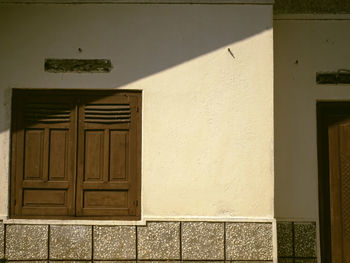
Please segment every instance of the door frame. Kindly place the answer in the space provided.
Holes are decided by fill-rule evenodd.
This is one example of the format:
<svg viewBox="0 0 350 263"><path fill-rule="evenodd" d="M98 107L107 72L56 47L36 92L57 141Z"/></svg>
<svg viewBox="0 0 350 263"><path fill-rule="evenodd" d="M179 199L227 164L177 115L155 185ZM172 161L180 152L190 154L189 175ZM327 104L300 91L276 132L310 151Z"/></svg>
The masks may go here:
<svg viewBox="0 0 350 263"><path fill-rule="evenodd" d="M329 154L328 131L328 127L332 120L343 115L350 116L350 101L316 101L317 123L317 146L318 168L318 181L319 213L320 237L321 259L323 263L332 263L332 250L331 227L331 217L330 190L329 167Z"/></svg>

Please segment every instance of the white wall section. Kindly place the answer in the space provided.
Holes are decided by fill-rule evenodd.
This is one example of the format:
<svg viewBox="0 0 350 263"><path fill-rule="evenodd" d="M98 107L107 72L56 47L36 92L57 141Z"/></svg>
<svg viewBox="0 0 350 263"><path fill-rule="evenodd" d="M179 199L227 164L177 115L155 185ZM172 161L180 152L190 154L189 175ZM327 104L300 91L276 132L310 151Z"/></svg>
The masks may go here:
<svg viewBox="0 0 350 263"><path fill-rule="evenodd" d="M284 21L282 16L274 22L275 90L275 214L277 219L310 220L318 220L318 189L317 156L316 101L321 100L350 101L350 86L342 84L334 85L316 85L316 72L335 71L342 69L350 69L350 51L349 47L350 39L349 31L350 25L350 19L342 15L338 21L336 16L317 16L317 21L310 16L287 17Z"/></svg>
<svg viewBox="0 0 350 263"><path fill-rule="evenodd" d="M273 160L273 64L272 5L127 5L0 5L0 146L0 216L6 216L8 212L9 161L9 134L11 111L11 88L100 89L135 89L143 91L142 201L142 217L208 217L221 218L250 217L273 218L273 197L274 193ZM98 58L111 59L113 66L112 73L44 73L44 58ZM313 176L308 184L314 181Z"/></svg>

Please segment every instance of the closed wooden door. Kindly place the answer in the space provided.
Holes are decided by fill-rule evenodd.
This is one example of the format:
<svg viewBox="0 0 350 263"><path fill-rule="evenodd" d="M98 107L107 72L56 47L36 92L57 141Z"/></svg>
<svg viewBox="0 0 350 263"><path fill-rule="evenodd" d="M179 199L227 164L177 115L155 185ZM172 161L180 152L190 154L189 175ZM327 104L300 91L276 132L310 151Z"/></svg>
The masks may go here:
<svg viewBox="0 0 350 263"><path fill-rule="evenodd" d="M350 118L344 116L337 120L337 117L332 118L328 128L329 144L330 181L331 226L332 252L332 258L333 262L350 263Z"/></svg>
<svg viewBox="0 0 350 263"><path fill-rule="evenodd" d="M322 262L343 263L350 263L350 103L335 103L333 102L328 105L328 112L322 118L324 133L327 133L327 141L323 142L329 146L322 149L327 152L323 154L324 158L328 154L328 159L323 160L328 163L328 181L329 209L323 209L328 212L329 216L328 222L329 226L329 230L323 225L323 231L329 231L328 237L329 260L324 259ZM320 192L321 196L327 193ZM323 238L328 234L323 233ZM323 249L327 249L325 246Z"/></svg>

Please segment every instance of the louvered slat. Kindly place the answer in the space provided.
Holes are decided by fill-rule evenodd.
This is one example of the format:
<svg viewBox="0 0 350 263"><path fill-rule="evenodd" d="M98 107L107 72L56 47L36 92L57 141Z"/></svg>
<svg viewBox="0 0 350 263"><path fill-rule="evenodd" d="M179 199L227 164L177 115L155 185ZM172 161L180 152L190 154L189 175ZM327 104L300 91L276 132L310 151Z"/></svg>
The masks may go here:
<svg viewBox="0 0 350 263"><path fill-rule="evenodd" d="M85 120L83 121L90 123L121 123L130 122L131 114L130 104L87 104L85 107Z"/></svg>
<svg viewBox="0 0 350 263"><path fill-rule="evenodd" d="M70 120L70 113L71 111L68 104L58 104L52 103L54 104L42 103L29 103L25 105L25 112L24 116L25 120L30 122L47 123L56 123L69 122Z"/></svg>

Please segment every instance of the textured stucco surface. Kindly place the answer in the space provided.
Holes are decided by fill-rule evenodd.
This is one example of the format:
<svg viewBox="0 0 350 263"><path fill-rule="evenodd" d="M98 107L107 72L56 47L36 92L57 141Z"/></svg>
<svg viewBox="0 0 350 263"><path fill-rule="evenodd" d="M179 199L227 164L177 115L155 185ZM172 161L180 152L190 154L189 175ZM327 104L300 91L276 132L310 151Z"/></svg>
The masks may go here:
<svg viewBox="0 0 350 263"><path fill-rule="evenodd" d="M11 88L103 89L137 89L143 91L142 182L142 216L162 218L173 217L213 217L217 218L246 217L273 218L273 92L272 5L94 5L0 5L0 30L1 34L0 53L0 150L0 216L7 216L9 173L9 141ZM87 74L61 73L47 73L43 69L45 58L103 58L112 60L113 68L110 73Z"/></svg>
<svg viewBox="0 0 350 263"><path fill-rule="evenodd" d="M295 219L318 222L318 192L316 102L320 100L345 101L350 101L350 92L349 85L316 85L316 72L336 71L340 69L350 69L349 34L350 20L274 20L275 93L275 202L275 217L281 219Z"/></svg>

